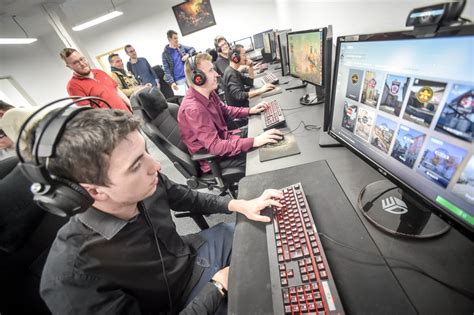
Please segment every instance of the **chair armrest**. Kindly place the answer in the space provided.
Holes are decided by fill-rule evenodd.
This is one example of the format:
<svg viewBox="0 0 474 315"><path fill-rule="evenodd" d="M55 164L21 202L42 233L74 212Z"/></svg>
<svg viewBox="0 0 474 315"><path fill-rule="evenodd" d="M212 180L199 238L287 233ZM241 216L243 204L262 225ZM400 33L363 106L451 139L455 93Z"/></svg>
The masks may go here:
<svg viewBox="0 0 474 315"><path fill-rule="evenodd" d="M204 150L200 151L199 151L192 155L191 158L193 161L197 161L207 159L207 160L212 159L216 157L216 155L211 154Z"/></svg>

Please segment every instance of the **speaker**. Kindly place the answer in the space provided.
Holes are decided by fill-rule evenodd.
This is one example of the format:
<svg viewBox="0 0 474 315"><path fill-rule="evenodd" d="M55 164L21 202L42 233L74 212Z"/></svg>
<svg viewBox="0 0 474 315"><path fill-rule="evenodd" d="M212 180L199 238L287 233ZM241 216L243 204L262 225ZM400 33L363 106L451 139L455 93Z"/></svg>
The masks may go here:
<svg viewBox="0 0 474 315"><path fill-rule="evenodd" d="M200 86L204 85L207 79L205 73L203 72L199 69L197 69L195 62L195 56L192 56L188 58L190 67L192 71L191 75L191 79L192 83L198 86Z"/></svg>
<svg viewBox="0 0 474 315"><path fill-rule="evenodd" d="M33 199L40 207L53 214L60 216L71 216L86 211L95 201L82 186L67 179L52 175L48 170L47 166L49 158L54 157L56 152L56 146L59 141L68 122L79 113L93 108L88 106L72 107L78 103L88 100L99 109L99 100L111 108L109 104L101 98L95 97L70 97L54 101L42 107L31 115L21 126L16 146L16 151L20 161L19 166L20 169L28 179L32 181L31 190L34 196ZM27 125L38 113L46 108L66 100L73 100L63 107L55 109L46 115L39 123L31 140L31 161L27 162L21 154L20 146L19 145ZM44 165L39 158L45 158L46 163Z"/></svg>

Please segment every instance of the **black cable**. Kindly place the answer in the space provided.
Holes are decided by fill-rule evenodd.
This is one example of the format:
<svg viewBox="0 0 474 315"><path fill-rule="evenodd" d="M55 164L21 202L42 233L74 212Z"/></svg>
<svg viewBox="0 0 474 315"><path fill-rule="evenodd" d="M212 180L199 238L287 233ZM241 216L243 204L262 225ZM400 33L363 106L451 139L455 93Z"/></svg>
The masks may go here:
<svg viewBox="0 0 474 315"><path fill-rule="evenodd" d="M283 134L284 135L290 134L291 133L295 131L303 124L305 130L309 131L312 130L318 130L322 127L310 124L304 124L306 123L302 120L301 120L297 127Z"/></svg>
<svg viewBox="0 0 474 315"><path fill-rule="evenodd" d="M29 37L26 31L25 30L19 23L16 19L16 15L13 15L11 16L13 20L24 33L27 38Z"/></svg>
<svg viewBox="0 0 474 315"><path fill-rule="evenodd" d="M110 0L112 4L114 11L116 11L116 8L114 3L113 0Z"/></svg>
<svg viewBox="0 0 474 315"><path fill-rule="evenodd" d="M457 293L467 298L474 299L474 293L471 292L462 288L459 288L443 281L431 275L418 266L411 263L407 261L394 257L386 256L381 253L381 256L385 259L395 261L406 265L408 266L391 266L391 268L408 269L419 273L433 280ZM379 256L369 252L351 246L340 242L323 233L318 232L319 235L336 244L342 247L370 256L380 258ZM384 265L371 262L372 263L362 262L361 263L373 265ZM350 260L358 262L352 259Z"/></svg>
<svg viewBox="0 0 474 315"><path fill-rule="evenodd" d="M165 267L161 250L158 239L156 235L156 231L154 226L144 206L140 207L145 215L146 220L150 226L152 230L156 246L159 254L162 267L164 281L167 289L168 297L170 308L170 313L174 315L173 309L173 305L172 301L171 292L168 281Z"/></svg>

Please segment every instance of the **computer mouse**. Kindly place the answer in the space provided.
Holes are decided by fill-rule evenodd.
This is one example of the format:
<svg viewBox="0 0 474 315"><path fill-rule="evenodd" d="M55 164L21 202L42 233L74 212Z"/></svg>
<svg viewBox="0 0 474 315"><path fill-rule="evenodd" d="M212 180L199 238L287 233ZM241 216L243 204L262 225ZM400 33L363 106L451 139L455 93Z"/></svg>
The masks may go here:
<svg viewBox="0 0 474 315"><path fill-rule="evenodd" d="M284 135L280 135L281 139L278 140L278 142L281 142L285 140L285 136Z"/></svg>

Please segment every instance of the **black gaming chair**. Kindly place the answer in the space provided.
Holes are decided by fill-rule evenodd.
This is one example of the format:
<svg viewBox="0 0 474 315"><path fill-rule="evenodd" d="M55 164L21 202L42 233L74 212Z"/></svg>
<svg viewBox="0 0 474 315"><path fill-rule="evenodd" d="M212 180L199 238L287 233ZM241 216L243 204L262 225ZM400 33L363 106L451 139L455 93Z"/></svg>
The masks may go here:
<svg viewBox="0 0 474 315"><path fill-rule="evenodd" d="M160 91L155 88L144 88L130 98L134 114L141 118L144 122L142 130L150 139L172 162L177 169L186 179L187 186L192 189L197 189L206 188L210 190L216 188L223 194L230 192L232 196L236 197L236 184L241 178L245 176L245 171L241 168L227 168L221 170L215 156L206 152L198 153L191 156L181 138L179 131L177 119L178 105L172 103L168 103ZM211 173L202 173L199 166L198 161L206 159L211 167Z"/></svg>
<svg viewBox="0 0 474 315"><path fill-rule="evenodd" d="M175 97L174 92L171 87L164 79L165 74L164 71L160 65L157 65L152 68L158 77L160 86L160 90L165 97L168 102L170 102L180 104L182 97L176 96Z"/></svg>

